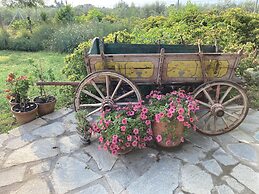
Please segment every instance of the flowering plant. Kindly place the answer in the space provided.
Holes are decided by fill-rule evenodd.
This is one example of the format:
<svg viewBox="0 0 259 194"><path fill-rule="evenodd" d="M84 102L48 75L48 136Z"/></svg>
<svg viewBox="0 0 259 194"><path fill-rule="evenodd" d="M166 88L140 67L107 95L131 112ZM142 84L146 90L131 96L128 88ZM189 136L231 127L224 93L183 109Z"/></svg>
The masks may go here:
<svg viewBox="0 0 259 194"><path fill-rule="evenodd" d="M165 141L168 145L175 139L168 139L168 134L176 130L177 121L183 124L184 128L184 135L189 129L193 128L196 131L196 127L194 123L197 119L196 118L195 113L199 108L198 104L191 95L186 94L184 90L177 91L173 91L164 95L157 91L153 91L145 97L149 100L149 107L148 105L149 113L150 117L156 122L165 121L172 122L173 126L169 125L167 130L163 134L159 134L155 137L158 142ZM181 137L181 141L184 142L184 137Z"/></svg>
<svg viewBox="0 0 259 194"><path fill-rule="evenodd" d="M14 73L10 73L7 78L6 81L8 88L8 89L4 91L8 93L7 94L6 98L11 101L17 103L24 103L28 101L28 91L30 86L30 82L27 77L28 76L24 76L16 77Z"/></svg>
<svg viewBox="0 0 259 194"><path fill-rule="evenodd" d="M153 139L152 135L151 122L148 118L147 114L149 110L140 102L134 105L130 104L128 106L116 108L116 111L107 111L103 112L98 122L92 125L91 131L95 132L100 134L99 141L101 144L99 147L109 151L115 155L119 152L127 150L134 148L145 148L147 143Z"/></svg>

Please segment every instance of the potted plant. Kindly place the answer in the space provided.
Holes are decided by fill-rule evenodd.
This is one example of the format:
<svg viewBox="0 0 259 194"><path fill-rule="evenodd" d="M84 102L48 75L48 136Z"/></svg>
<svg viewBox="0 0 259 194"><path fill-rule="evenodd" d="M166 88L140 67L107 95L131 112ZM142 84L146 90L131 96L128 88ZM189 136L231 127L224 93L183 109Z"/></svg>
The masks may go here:
<svg viewBox="0 0 259 194"><path fill-rule="evenodd" d="M54 96L50 95L48 95L43 85L41 85L39 86L40 96L35 97L33 101L37 104L38 104L38 115L41 116L54 112L55 109L56 99ZM44 75L43 69L41 65L34 65L32 60L31 64L35 67L34 74L37 79L37 80L44 81L48 79L52 81L54 80L54 75L52 69L49 69Z"/></svg>
<svg viewBox="0 0 259 194"><path fill-rule="evenodd" d="M7 84L9 87L8 91L7 89L9 99L13 99L17 104L11 107L11 110L16 119L19 124L23 124L31 121L35 119L37 115L37 111L38 107L37 104L30 102L28 98L28 91L30 86L30 82L28 78L25 76L16 77L12 72L10 75L9 73L7 80Z"/></svg>
<svg viewBox="0 0 259 194"><path fill-rule="evenodd" d="M79 134L81 142L85 145L89 145L91 142L90 140L91 134L89 130L91 127L90 123L89 122L86 117L86 115L89 113L85 110L79 110L78 112L77 110L75 117L77 121L77 133Z"/></svg>
<svg viewBox="0 0 259 194"><path fill-rule="evenodd" d="M182 89L178 91L173 91L164 95L157 91L153 91L148 95L146 97L149 101L148 109L151 120L153 120L152 127L155 139L157 144L163 147L173 147L178 145L182 142L184 142L184 136L187 134L188 130L192 129L196 130L196 127L194 123L196 120L195 112L199 109L198 105L191 95L186 94Z"/></svg>
<svg viewBox="0 0 259 194"><path fill-rule="evenodd" d="M6 97L8 100L11 107L20 103L20 96L18 92L16 91L17 87L16 89L15 84L16 79L15 78L15 74L13 73L9 73L6 80L6 84L8 87L9 88L4 91L7 93Z"/></svg>
<svg viewBox="0 0 259 194"><path fill-rule="evenodd" d="M110 152L114 155L119 154L123 154L127 153L133 149L141 149L146 147L147 143L153 139L152 135L151 122L148 118L147 114L148 110L145 106L144 107L140 101L138 104L134 105L129 104L128 106L122 107L116 107L115 111L107 110L102 112L101 116L97 122L93 124L91 130L92 132L100 134L99 139L100 147L98 148L106 150Z"/></svg>

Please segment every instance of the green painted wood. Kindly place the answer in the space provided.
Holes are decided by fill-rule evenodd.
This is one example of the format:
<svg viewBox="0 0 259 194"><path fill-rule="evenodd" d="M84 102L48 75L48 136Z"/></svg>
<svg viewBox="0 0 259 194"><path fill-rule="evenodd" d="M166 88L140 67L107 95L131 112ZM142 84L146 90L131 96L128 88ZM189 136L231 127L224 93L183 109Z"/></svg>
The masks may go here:
<svg viewBox="0 0 259 194"><path fill-rule="evenodd" d="M165 48L165 53L195 53L199 52L198 46L196 45L170 45L160 44L162 45L154 44L134 44L116 43L106 44L108 43L104 44L104 53L107 54L143 54L148 53L146 54L156 53L160 53L161 48ZM100 54L99 44L99 40L97 37L94 41L89 53L92 54ZM207 53L215 53L215 46L203 45L201 48L202 52Z"/></svg>

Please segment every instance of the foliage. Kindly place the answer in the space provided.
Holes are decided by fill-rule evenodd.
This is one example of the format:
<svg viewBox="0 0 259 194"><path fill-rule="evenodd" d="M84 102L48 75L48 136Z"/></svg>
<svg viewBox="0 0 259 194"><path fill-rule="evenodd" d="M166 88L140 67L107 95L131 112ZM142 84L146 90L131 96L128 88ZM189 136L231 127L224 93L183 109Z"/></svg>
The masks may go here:
<svg viewBox="0 0 259 194"><path fill-rule="evenodd" d="M9 35L6 30L0 29L0 50L4 50L8 48L9 40Z"/></svg>
<svg viewBox="0 0 259 194"><path fill-rule="evenodd" d="M41 20L44 22L46 22L48 18L47 13L45 12L41 12L40 15Z"/></svg>
<svg viewBox="0 0 259 194"><path fill-rule="evenodd" d="M25 7L35 7L42 6L44 5L44 1L42 0L2 0L2 4L5 6L14 7L18 6Z"/></svg>
<svg viewBox="0 0 259 194"><path fill-rule="evenodd" d="M74 14L75 16L73 8L69 5L66 5L62 7L56 12L55 19L59 22L66 23L74 21Z"/></svg>
<svg viewBox="0 0 259 194"><path fill-rule="evenodd" d="M101 10L97 9L93 8L95 9L90 9L87 14L86 19L90 21L91 20L98 20L99 22L103 19L104 15L104 14Z"/></svg>
<svg viewBox="0 0 259 194"><path fill-rule="evenodd" d="M65 61L66 64L62 70L63 74L67 76L68 80L75 81L77 81L81 80L87 75L84 60L85 53L89 50L91 43L90 39L89 41L79 44L72 54L66 56Z"/></svg>
<svg viewBox="0 0 259 194"><path fill-rule="evenodd" d="M101 143L101 147L105 150L109 151L115 155L119 152L127 149L134 148L138 148L140 149L145 148L147 143L152 140L152 136L151 123L147 116L147 108L140 102L135 105L129 105L121 108L119 107L116 108L116 111L110 111L108 110L102 113L102 115L97 123L93 124L91 130L92 132L100 134L99 141Z"/></svg>
<svg viewBox="0 0 259 194"><path fill-rule="evenodd" d="M85 110L80 110L76 112L75 117L77 121L78 128L80 128L84 132L89 130L91 126L90 125L89 121L87 120L86 115L89 113Z"/></svg>
<svg viewBox="0 0 259 194"><path fill-rule="evenodd" d="M194 123L196 120L195 113L199 108L197 103L192 96L187 94L182 90L177 91L173 91L164 95L158 91L154 90L146 97L149 101L148 109L148 113L150 117L150 120L154 120L156 122L164 121L168 122L173 121L177 121L183 124L186 132L192 128L196 131L196 127ZM170 145L173 141L173 139L168 139L167 134L160 134L156 136L158 142L164 141L163 142ZM167 129L167 133L173 132L174 128Z"/></svg>

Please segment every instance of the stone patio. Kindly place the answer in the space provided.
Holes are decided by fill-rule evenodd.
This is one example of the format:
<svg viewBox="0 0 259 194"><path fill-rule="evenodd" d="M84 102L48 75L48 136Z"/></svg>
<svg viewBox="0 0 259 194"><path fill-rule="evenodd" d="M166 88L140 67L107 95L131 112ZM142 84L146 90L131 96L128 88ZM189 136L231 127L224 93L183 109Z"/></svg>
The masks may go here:
<svg viewBox="0 0 259 194"><path fill-rule="evenodd" d="M250 110L246 119L237 129L224 135L212 137L205 136L198 133L191 133L184 144L174 149L166 150L151 148L134 151L127 155L113 156L107 152L97 150L98 143L94 139L91 145L85 147L81 145L77 133L73 109L62 109L56 112L14 129L7 134L0 134L0 193L7 194L11 193L30 194L66 193L71 194L105 194L109 193L134 194L181 194L185 193L208 194L230 194L235 193L246 194L259 193L259 112Z"/></svg>

